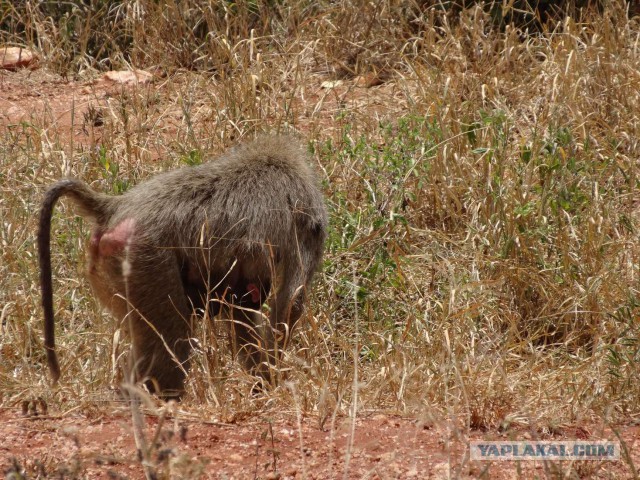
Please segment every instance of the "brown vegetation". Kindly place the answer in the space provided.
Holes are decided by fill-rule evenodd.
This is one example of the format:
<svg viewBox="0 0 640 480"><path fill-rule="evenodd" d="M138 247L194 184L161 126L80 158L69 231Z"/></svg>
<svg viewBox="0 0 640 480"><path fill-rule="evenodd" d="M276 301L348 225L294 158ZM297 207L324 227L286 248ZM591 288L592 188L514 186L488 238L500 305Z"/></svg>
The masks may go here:
<svg viewBox="0 0 640 480"><path fill-rule="evenodd" d="M622 0L530 28L525 24L496 22L491 11L477 6L455 13L414 2L189 2L95 2L93 7L75 6L58 18L45 7L2 7L2 43L33 47L40 58L40 70L3 73L0 79L0 257L0 387L4 407L43 396L51 411L106 412L117 399L117 366L124 348L119 330L98 311L82 275L88 226L64 208L55 220L53 243L59 349L63 358L63 382L52 390L47 379L35 256L36 215L45 186L69 173L84 179L100 190L116 194L158 171L206 160L240 139L261 132L297 131L307 138L327 196L331 225L325 260L294 341L283 360L289 383L252 397L253 378L230 358L224 325L201 325L181 412L231 420L279 409L313 417L328 429L333 417L356 416L363 410L391 411L441 424L451 422L462 439L485 431L518 438L524 430L535 436L585 427L596 436L604 425L625 425L638 420L640 400L640 209L639 181L640 24ZM152 82L128 85L107 84L100 76L104 70L133 67L153 73ZM607 465L586 472L584 466L563 466L562 475L606 476ZM638 477L630 456L623 461L626 476ZM482 476L461 460L464 475Z"/></svg>

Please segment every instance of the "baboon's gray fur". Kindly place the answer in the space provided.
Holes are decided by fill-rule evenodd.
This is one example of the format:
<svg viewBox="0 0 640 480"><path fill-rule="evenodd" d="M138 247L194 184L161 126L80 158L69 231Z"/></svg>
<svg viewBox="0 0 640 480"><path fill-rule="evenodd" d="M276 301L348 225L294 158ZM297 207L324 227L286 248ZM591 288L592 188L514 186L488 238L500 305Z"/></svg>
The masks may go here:
<svg viewBox="0 0 640 480"><path fill-rule="evenodd" d="M240 355L249 369L266 377L279 349L302 312L306 291L321 260L327 227L327 217L322 194L306 153L297 141L290 137L274 136L261 138L234 148L226 154L199 166L179 169L156 175L119 196L97 193L80 180L66 179L53 184L46 193L41 212L38 240L45 325L45 342L50 370L56 381L60 372L55 352L50 251L50 226L53 207L60 197L69 196L78 206L82 214L92 218L95 224L89 247L89 277L97 298L120 320L131 314L132 340L138 380L146 378L156 383L160 394L181 394L189 359L193 312L226 313L232 318ZM259 335L252 329L263 323L259 310L266 299L269 307L269 327L259 328ZM126 258L130 265L129 274L123 276L123 262ZM170 348L183 367L177 365L166 347Z"/></svg>

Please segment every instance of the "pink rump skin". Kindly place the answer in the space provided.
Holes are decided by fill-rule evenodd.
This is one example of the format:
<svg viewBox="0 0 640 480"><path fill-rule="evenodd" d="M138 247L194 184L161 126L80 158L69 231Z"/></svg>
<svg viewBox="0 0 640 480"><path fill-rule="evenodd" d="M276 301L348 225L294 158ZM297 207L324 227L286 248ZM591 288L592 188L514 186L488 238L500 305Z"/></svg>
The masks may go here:
<svg viewBox="0 0 640 480"><path fill-rule="evenodd" d="M107 257L115 255L121 252L127 244L134 232L135 220L130 218L124 220L111 229L104 232L95 229L90 240L90 250L93 257Z"/></svg>

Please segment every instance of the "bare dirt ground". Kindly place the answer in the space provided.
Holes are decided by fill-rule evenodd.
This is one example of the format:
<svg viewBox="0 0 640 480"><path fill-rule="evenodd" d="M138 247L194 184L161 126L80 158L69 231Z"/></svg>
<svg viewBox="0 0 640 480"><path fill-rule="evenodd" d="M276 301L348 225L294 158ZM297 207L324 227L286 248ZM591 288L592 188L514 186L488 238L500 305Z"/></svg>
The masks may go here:
<svg viewBox="0 0 640 480"><path fill-rule="evenodd" d="M161 421L157 416L146 416L148 441L154 439L154 460L173 478L215 478L224 479L267 478L305 478L309 479L354 478L384 479L395 478L564 478L562 472L570 471L582 478L639 478L634 466L640 465L640 428L631 421L615 428L626 451L627 459L614 462L583 462L579 465L555 462L469 462L468 442L473 439L500 440L552 439L557 440L616 440L616 432L598 425L566 425L554 432L520 430L470 431L457 420L426 421L377 412L360 412L354 424L350 418L342 416L321 423L316 416L300 417L293 411L260 415L232 423L177 413ZM22 411L22 405L0 410L0 467L8 478L42 478L144 478L141 463L136 450L129 411L122 406L98 412L55 412L51 405L47 414L31 415ZM8 128L33 118L48 118L46 128L55 129L57 135L80 143L101 132L87 128L91 106L106 102L111 94L123 87L103 77L90 81L65 80L42 72L23 72L3 72L0 81L0 128ZM336 95L326 96L320 88L307 94L313 104L310 109L330 109L336 98L352 102L364 101L368 109L383 105L402 106L379 96L393 96L393 86L385 85L370 90L342 88Z"/></svg>
<svg viewBox="0 0 640 480"><path fill-rule="evenodd" d="M400 479L405 478L441 479L452 478L565 478L558 472L570 470L569 462L469 462L467 441L485 439L500 440L533 438L528 432L474 432L468 438L455 428L382 413L363 413L353 425L350 418L329 419L321 429L317 417L298 418L293 413L257 416L234 424L177 416L160 420L156 417L147 417L147 439L156 439L153 457L173 478L214 478L218 479L283 478L331 479L336 478ZM0 452L2 470L6 473L25 470L32 475L52 475L58 478L144 478L134 441L130 416L125 408L111 414L89 415L70 413L59 416L22 416L17 409L0 411ZM585 461L571 467L583 478L638 478L624 461L604 462ZM553 435L541 435L540 438L558 440L593 440L616 438L611 430L596 434L583 428L567 428ZM640 427L624 426L619 431L635 465L640 461Z"/></svg>
<svg viewBox="0 0 640 480"><path fill-rule="evenodd" d="M284 415L279 418L254 418L235 424L200 421L166 421L161 429L159 453L174 463L182 461L193 473L202 467L209 478L277 478L276 471L284 478L334 478L343 476L348 464L349 478L441 478L449 469L449 457L454 452L458 458L464 451L460 444L447 448L446 433L413 420L378 414L365 416L356 422L354 445L350 452L346 446L351 435L350 419L338 419L333 426L327 425L321 431L317 419L304 418L298 426L295 416ZM58 464L69 472L80 471L89 478L105 478L112 472L140 479L141 471L130 426L131 421L126 412L92 419L78 415L38 418L16 418L12 412L6 411L0 414L4 440L0 448L4 457L3 468L10 468L9 457L15 457L22 466L30 469L37 468L37 463ZM149 438L160 423L157 418L148 418ZM191 476L185 471L181 471L185 478Z"/></svg>

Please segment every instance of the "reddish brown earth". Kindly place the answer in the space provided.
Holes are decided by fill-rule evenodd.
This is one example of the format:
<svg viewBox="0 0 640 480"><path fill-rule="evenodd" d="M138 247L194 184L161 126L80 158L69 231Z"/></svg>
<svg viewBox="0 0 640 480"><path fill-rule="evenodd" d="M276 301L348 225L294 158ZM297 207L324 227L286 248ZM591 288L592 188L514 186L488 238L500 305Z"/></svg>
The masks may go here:
<svg viewBox="0 0 640 480"><path fill-rule="evenodd" d="M474 433L470 439L446 425L427 425L421 421L385 414L366 413L356 420L352 442L352 423L350 418L338 418L332 425L329 419L321 430L316 417L301 418L299 424L295 415L259 416L232 425L203 419L167 418L162 422L156 417L146 417L146 440L157 439L150 458L159 465L158 472L171 472L172 478L195 478L199 473L204 478L226 479L269 478L331 479L336 478L402 479L491 478L499 479L544 477L559 468L570 469L569 463L517 462L469 462L467 442L472 439L532 439L525 431L499 435L495 432ZM108 415L91 417L76 414L25 417L16 410L0 410L0 464L3 472L26 471L29 477L38 475L71 478L144 478L132 433L131 418L126 409ZM572 465L582 478L636 478L626 461L602 462L590 461ZM623 427L622 438L636 466L640 464L640 427ZM609 429L604 436L597 436L585 430L567 429L565 433L541 438L558 440L616 438Z"/></svg>
<svg viewBox="0 0 640 480"><path fill-rule="evenodd" d="M203 421L165 420L154 457L165 455L170 463L181 460L193 471L202 466L208 478L277 478L276 471L284 478L327 478L342 477L348 468L350 478L427 478L430 471L438 479L448 468L449 450L446 446L446 434L438 429L428 429L416 421L383 415L370 415L356 422L354 447L350 451L350 460L346 458L351 430L350 419L338 419L332 429L327 424L324 431L320 429L317 420L312 418L302 419L299 427L295 418L255 418L236 424L222 424ZM15 412L3 411L0 415L4 439L0 448L3 458L3 470L11 467L10 457L16 457L20 466L33 471L40 462L48 473L51 467L79 472L90 478L107 478L110 472L142 479L142 469L137 458L130 417L125 413L91 419L76 415L40 418L16 417ZM159 422L157 418L148 418L148 439L154 434Z"/></svg>
<svg viewBox="0 0 640 480"><path fill-rule="evenodd" d="M146 416L146 440L151 443L151 460L157 467L159 475L174 478L245 479L260 478L353 479L540 478L561 478L558 472L572 472L570 478L637 478L640 467L640 427L632 422L615 428L628 452L627 459L613 462L546 462L469 462L468 440L529 440L538 438L548 440L615 440L617 435L609 428L603 429L596 425L566 426L552 435L522 428L506 433L495 431L469 431L455 422L425 422L384 413L360 413L354 425L350 418L328 419L321 428L317 416L299 419L294 412L288 414L260 414L233 424L222 423L184 413L162 421L153 416ZM50 407L48 415L27 415L17 406L0 410L0 468L8 478L22 478L19 473L25 472L28 478L144 478L142 466L135 445L130 414L126 408L97 414L57 413ZM105 77L90 81L64 80L41 71L0 72L0 129L33 119L46 119L47 128L63 137L80 143L101 132L87 129L86 115L92 105L100 105L124 87ZM364 89L343 89L339 95L352 95L351 102L357 102L367 97L367 109L394 103L376 100L376 93L364 93ZM319 87L312 96L317 106L330 109L330 100ZM395 94L392 86L382 85L379 92L390 98Z"/></svg>
<svg viewBox="0 0 640 480"><path fill-rule="evenodd" d="M93 113L108 108L109 99L122 93L125 89L137 87L142 88L151 80L151 74L144 72L137 74L122 72L111 72L90 80L78 80L64 79L45 70L31 70L23 69L13 72L0 70L0 128L14 128L22 122L42 129L42 134L45 141L59 139L68 143L72 141L83 143L92 140L97 144L102 133L99 128L93 128Z"/></svg>

